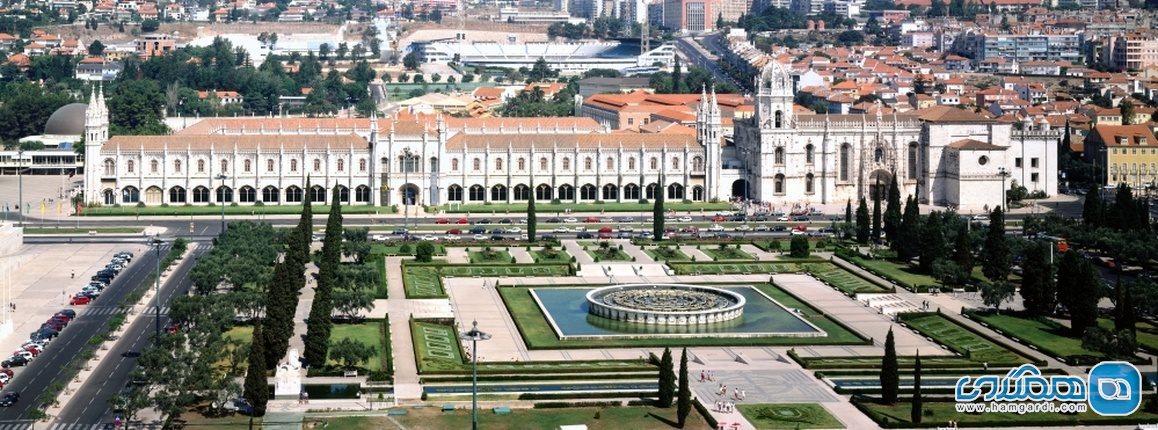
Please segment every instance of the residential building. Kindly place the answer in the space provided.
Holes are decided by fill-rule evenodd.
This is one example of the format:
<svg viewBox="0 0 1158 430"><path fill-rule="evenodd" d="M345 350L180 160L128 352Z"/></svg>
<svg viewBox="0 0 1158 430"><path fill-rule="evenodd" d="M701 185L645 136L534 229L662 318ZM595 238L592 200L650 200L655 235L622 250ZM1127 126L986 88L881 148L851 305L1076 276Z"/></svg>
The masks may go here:
<svg viewBox="0 0 1158 430"><path fill-rule="evenodd" d="M138 55L143 61L155 56L162 56L176 48L176 40L167 34L147 34L136 40L136 51Z"/></svg>
<svg viewBox="0 0 1158 430"><path fill-rule="evenodd" d="M1158 179L1158 147L1153 130L1146 125L1108 125L1100 124L1094 126L1084 140L1084 157L1095 164L1106 186L1116 186L1120 184L1126 184L1137 189L1154 184Z"/></svg>

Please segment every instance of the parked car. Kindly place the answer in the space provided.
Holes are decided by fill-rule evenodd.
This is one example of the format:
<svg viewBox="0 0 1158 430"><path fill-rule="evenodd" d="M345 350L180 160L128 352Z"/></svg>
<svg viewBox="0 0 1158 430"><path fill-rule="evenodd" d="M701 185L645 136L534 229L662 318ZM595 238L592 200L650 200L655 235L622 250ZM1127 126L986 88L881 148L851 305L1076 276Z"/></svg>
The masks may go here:
<svg viewBox="0 0 1158 430"><path fill-rule="evenodd" d="M721 232L726 231L724 227L718 224L714 224L706 229L710 232Z"/></svg>
<svg viewBox="0 0 1158 430"><path fill-rule="evenodd" d="M590 239L594 238L594 234L587 232L581 232L576 234L576 238L579 239Z"/></svg>
<svg viewBox="0 0 1158 430"><path fill-rule="evenodd" d="M578 222L578 219L574 217L568 217L563 220L563 221L567 223L574 223Z"/></svg>
<svg viewBox="0 0 1158 430"><path fill-rule="evenodd" d="M435 224L449 224L450 222L449 220L444 218L440 218L435 221Z"/></svg>
<svg viewBox="0 0 1158 430"><path fill-rule="evenodd" d="M451 228L446 231L447 236L448 235L457 235L462 234L462 230L458 228Z"/></svg>
<svg viewBox="0 0 1158 430"><path fill-rule="evenodd" d="M588 217L584 219L585 224L586 223L598 223L602 220L598 217L591 216L593 217Z"/></svg>
<svg viewBox="0 0 1158 430"><path fill-rule="evenodd" d="M571 232L571 229L565 226L561 226L554 229L553 230L554 233L567 233Z"/></svg>
<svg viewBox="0 0 1158 430"><path fill-rule="evenodd" d="M400 228L392 231L392 234L397 235L405 235L409 234L409 230L406 228Z"/></svg>
<svg viewBox="0 0 1158 430"><path fill-rule="evenodd" d="M682 216L677 218L677 221L682 222L691 222L692 220L693 219L689 216Z"/></svg>
<svg viewBox="0 0 1158 430"><path fill-rule="evenodd" d="M465 225L470 224L470 220L469 219L464 217L465 218L458 218L460 219L456 220L456 224Z"/></svg>
<svg viewBox="0 0 1158 430"><path fill-rule="evenodd" d="M31 361L26 358L22 356L13 356L0 362L0 366L5 367L17 367L26 365Z"/></svg>
<svg viewBox="0 0 1158 430"><path fill-rule="evenodd" d="M507 233L521 233L522 231L523 230L519 227L513 227L506 230Z"/></svg>
<svg viewBox="0 0 1158 430"><path fill-rule="evenodd" d="M77 314L74 310L70 309L63 309L61 310L56 313L65 315L72 319L76 318Z"/></svg>
<svg viewBox="0 0 1158 430"><path fill-rule="evenodd" d="M19 392L9 392L3 396L0 400L0 407L10 407L15 405L19 399Z"/></svg>
<svg viewBox="0 0 1158 430"><path fill-rule="evenodd" d="M492 224L492 220L488 218L484 218L477 221L476 220L476 224Z"/></svg>
<svg viewBox="0 0 1158 430"><path fill-rule="evenodd" d="M512 224L512 220L509 218L504 218L500 220L499 223L504 224Z"/></svg>
<svg viewBox="0 0 1158 430"><path fill-rule="evenodd" d="M550 218L545 221L548 223L561 223L563 222L562 219L558 218Z"/></svg>
<svg viewBox="0 0 1158 430"><path fill-rule="evenodd" d="M501 241L506 239L506 237L497 234L495 235L490 236L490 240L495 241Z"/></svg>
<svg viewBox="0 0 1158 430"><path fill-rule="evenodd" d="M86 305L92 302L92 298L86 296L80 295L82 296L75 296L70 299L69 304L74 306L79 305Z"/></svg>

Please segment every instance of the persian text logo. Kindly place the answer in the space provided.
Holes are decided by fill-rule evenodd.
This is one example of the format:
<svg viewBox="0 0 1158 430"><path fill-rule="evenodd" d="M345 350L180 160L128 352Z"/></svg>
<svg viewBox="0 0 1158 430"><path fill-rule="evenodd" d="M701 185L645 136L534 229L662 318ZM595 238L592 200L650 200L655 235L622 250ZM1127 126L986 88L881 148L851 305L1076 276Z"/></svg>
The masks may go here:
<svg viewBox="0 0 1158 430"><path fill-rule="evenodd" d="M1025 364L1011 370L1005 376L993 375L959 378L956 384L954 396L958 403L973 402L979 399L988 402L1089 402L1089 408L1100 415L1113 416L1126 416L1137 410L1141 401L1141 375L1135 366L1127 362L1114 361L1100 363L1091 369L1088 381L1079 376L1063 375L1043 376L1035 365Z"/></svg>

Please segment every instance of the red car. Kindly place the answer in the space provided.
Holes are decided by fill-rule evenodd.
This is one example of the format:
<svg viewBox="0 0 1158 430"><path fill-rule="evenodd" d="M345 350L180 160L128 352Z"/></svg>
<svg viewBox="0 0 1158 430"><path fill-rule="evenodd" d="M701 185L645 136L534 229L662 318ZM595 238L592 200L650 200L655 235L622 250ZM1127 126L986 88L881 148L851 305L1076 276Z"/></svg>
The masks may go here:
<svg viewBox="0 0 1158 430"><path fill-rule="evenodd" d="M470 222L468 218L461 218L456 221L456 224L464 225L466 224L470 224Z"/></svg>
<svg viewBox="0 0 1158 430"><path fill-rule="evenodd" d="M451 228L446 231L446 234L462 234L462 230L458 228Z"/></svg>
<svg viewBox="0 0 1158 430"><path fill-rule="evenodd" d="M600 232L598 236L599 239L611 239L612 236L611 233Z"/></svg>
<svg viewBox="0 0 1158 430"><path fill-rule="evenodd" d="M449 224L450 222L449 220L444 218L440 218L435 221L436 224Z"/></svg>
<svg viewBox="0 0 1158 430"><path fill-rule="evenodd" d="M14 373L12 369L8 368L0 368L0 373L6 374L6 375L10 377L14 376Z"/></svg>
<svg viewBox="0 0 1158 430"><path fill-rule="evenodd" d="M86 296L81 296L77 297L70 298L69 304L74 306L77 305L86 305L91 303L92 299Z"/></svg>
<svg viewBox="0 0 1158 430"><path fill-rule="evenodd" d="M727 221L726 217L717 215L718 216L713 217L712 220L714 222L725 222Z"/></svg>
<svg viewBox="0 0 1158 430"><path fill-rule="evenodd" d="M613 229L610 227L603 227L598 230L599 233L604 233L609 234L613 232Z"/></svg>
<svg viewBox="0 0 1158 430"><path fill-rule="evenodd" d="M598 217L588 217L583 221L586 223L598 223L602 220Z"/></svg>

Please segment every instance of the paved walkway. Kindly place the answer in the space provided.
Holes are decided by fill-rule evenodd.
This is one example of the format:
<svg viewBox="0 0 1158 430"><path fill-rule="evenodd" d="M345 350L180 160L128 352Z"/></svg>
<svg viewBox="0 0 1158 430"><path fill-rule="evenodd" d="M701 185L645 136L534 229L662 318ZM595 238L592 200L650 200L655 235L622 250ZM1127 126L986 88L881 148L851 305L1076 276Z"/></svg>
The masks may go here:
<svg viewBox="0 0 1158 430"><path fill-rule="evenodd" d="M406 300L401 266L403 257L386 257L388 292L387 306L390 310L389 320L394 368L394 379L395 397L399 403L406 401L416 401L420 399L422 390L419 381L409 321L414 312L412 305L416 301Z"/></svg>

